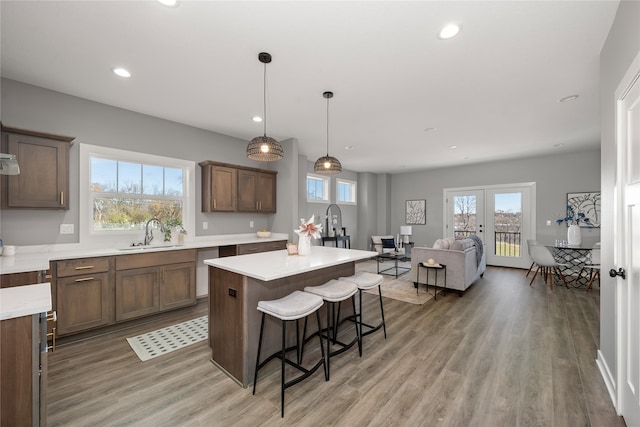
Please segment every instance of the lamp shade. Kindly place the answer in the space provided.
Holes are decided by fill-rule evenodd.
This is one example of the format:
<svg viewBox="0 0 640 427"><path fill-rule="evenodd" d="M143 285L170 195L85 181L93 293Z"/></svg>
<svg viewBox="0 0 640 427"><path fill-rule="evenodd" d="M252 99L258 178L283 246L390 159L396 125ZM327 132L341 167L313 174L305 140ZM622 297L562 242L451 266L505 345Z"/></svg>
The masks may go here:
<svg viewBox="0 0 640 427"><path fill-rule="evenodd" d="M400 234L403 235L412 235L412 227L410 226L401 226L400 229Z"/></svg>
<svg viewBox="0 0 640 427"><path fill-rule="evenodd" d="M0 175L16 175L20 173L19 166L15 155L9 154L0 153Z"/></svg>
<svg viewBox="0 0 640 427"><path fill-rule="evenodd" d="M247 147L246 154L249 159L266 162L279 160L283 158L283 148L276 139L266 136L254 137Z"/></svg>

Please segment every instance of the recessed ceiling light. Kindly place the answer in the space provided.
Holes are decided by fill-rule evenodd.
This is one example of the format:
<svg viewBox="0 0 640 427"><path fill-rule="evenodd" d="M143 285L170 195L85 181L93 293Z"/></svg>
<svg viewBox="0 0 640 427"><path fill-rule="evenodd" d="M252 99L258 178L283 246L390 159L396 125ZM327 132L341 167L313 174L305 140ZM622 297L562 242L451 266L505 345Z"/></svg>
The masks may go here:
<svg viewBox="0 0 640 427"><path fill-rule="evenodd" d="M576 100L579 96L580 95L575 94L573 95L567 96L560 99L556 102L563 103L564 103Z"/></svg>
<svg viewBox="0 0 640 427"><path fill-rule="evenodd" d="M424 132L430 132L435 131L438 129L434 127L428 127L424 129Z"/></svg>
<svg viewBox="0 0 640 427"><path fill-rule="evenodd" d="M553 147L560 147L564 146L564 143L556 143L558 144L554 144Z"/></svg>
<svg viewBox="0 0 640 427"><path fill-rule="evenodd" d="M263 118L262 120L262 117L258 116L255 116L251 119L255 122L262 122Z"/></svg>
<svg viewBox="0 0 640 427"><path fill-rule="evenodd" d="M131 73L123 68L114 68L113 71L116 74L121 77L131 77Z"/></svg>
<svg viewBox="0 0 640 427"><path fill-rule="evenodd" d="M114 68L113 71L115 74L121 77L125 77L127 78L131 76L130 72L127 70L123 68Z"/></svg>
<svg viewBox="0 0 640 427"><path fill-rule="evenodd" d="M442 28L438 34L438 38L443 39L448 39L453 37L457 35L460 31L462 27L461 25L455 24L449 24Z"/></svg>
<svg viewBox="0 0 640 427"><path fill-rule="evenodd" d="M452 149L456 149L457 147L457 145L449 145L448 149L449 148Z"/></svg>
<svg viewBox="0 0 640 427"><path fill-rule="evenodd" d="M175 7L178 5L178 1L176 0L157 0L159 3L165 6L170 7Z"/></svg>
<svg viewBox="0 0 640 427"><path fill-rule="evenodd" d="M352 146L345 146L345 148L344 146L345 150L351 150L355 148Z"/></svg>

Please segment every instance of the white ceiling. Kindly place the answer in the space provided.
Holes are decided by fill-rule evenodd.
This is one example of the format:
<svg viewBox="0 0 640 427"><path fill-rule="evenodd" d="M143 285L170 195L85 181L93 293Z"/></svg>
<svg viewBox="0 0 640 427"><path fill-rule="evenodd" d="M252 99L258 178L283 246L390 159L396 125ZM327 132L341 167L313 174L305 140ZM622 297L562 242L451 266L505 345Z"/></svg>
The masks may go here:
<svg viewBox="0 0 640 427"><path fill-rule="evenodd" d="M336 93L330 103L329 152L340 159L344 168L356 171L398 172L599 147L600 136L599 101L599 55L615 14L619 1L518 1L310 2L182 1L177 8L167 8L154 1L1 1L1 73L4 77L248 140L262 134L262 124L252 122L253 115L262 115L263 66L256 57L261 50L271 53L274 61L267 66L268 135L279 139L298 138L301 152L312 161L326 153L326 101L321 94L328 89ZM435 34L449 21L462 24L462 33L450 40L439 40ZM133 75L128 79L118 78L110 70L117 66L127 67ZM560 98L578 93L579 99L559 104Z"/></svg>

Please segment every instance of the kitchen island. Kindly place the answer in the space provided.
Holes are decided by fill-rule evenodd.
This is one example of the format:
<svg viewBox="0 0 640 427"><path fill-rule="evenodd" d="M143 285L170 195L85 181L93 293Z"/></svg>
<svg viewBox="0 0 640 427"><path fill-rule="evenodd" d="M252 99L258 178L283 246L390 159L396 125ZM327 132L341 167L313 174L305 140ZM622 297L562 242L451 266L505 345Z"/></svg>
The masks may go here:
<svg viewBox="0 0 640 427"><path fill-rule="evenodd" d="M295 255L291 256L284 250L223 258L209 259L204 261L209 267L209 342L212 352L212 361L245 388L252 383L254 374L261 316L257 309L258 300L271 300L283 297L296 290L302 290L307 286L315 286L323 284L329 280L354 274L356 261L367 259L377 255L376 252L327 247L313 246L309 255L303 256ZM262 354L272 354L280 348L280 326L276 320L267 317ZM350 307L344 307L346 316L350 313ZM296 340L293 333L290 337L292 343ZM288 328L292 333L296 328Z"/></svg>

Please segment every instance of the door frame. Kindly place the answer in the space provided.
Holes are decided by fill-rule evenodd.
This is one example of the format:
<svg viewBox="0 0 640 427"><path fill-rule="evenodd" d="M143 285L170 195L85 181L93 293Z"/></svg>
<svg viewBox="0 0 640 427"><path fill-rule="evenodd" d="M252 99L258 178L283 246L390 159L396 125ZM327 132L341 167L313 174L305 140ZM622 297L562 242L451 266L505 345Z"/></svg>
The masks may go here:
<svg viewBox="0 0 640 427"><path fill-rule="evenodd" d="M529 191L529 214L527 219L524 214L527 203L523 200L523 222L522 227L520 256L516 262L505 263L503 266L521 268L526 268L530 265L526 242L527 239L535 239L537 235L536 198L536 182L524 182L520 183L512 183L467 187L447 188L443 189L443 219L443 236L448 236L452 235L449 225L450 219L448 214L449 208L448 198L454 193L476 192L481 191L483 195L483 205L484 211L482 215L484 219L483 234L483 240L487 246L487 255L493 250L493 241L488 242L488 233L494 230L493 226L489 227L489 214L487 210L488 203L487 198L487 193L492 193L527 188ZM493 225L493 218L491 222Z"/></svg>

